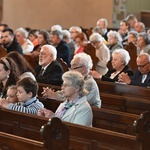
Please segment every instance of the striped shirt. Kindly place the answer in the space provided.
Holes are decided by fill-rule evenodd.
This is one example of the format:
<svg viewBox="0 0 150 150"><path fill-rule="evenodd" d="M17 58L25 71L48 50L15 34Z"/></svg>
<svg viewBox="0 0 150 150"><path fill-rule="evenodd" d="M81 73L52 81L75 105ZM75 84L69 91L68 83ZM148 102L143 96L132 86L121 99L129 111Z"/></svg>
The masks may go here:
<svg viewBox="0 0 150 150"><path fill-rule="evenodd" d="M22 112L31 114L35 114L36 115L39 109L40 108L44 108L44 105L35 97L33 97L33 98L25 102L24 103L20 102L14 104L10 103L8 107L8 109Z"/></svg>

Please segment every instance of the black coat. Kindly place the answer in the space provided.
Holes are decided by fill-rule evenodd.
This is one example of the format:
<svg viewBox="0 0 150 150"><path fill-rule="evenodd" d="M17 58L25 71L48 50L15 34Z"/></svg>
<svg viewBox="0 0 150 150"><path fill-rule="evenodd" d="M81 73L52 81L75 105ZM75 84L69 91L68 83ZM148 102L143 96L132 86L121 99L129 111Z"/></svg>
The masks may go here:
<svg viewBox="0 0 150 150"><path fill-rule="evenodd" d="M128 73L129 77L132 77L133 76L133 72L132 71L129 67L128 65L124 67L122 71L121 71L112 79L110 78L111 74L115 72L117 70L113 69L109 70L104 76L103 75L101 80L104 81L114 82L117 81L118 83L118 80L119 74L123 73L121 72Z"/></svg>
<svg viewBox="0 0 150 150"><path fill-rule="evenodd" d="M137 69L134 74L132 78L131 77L131 81L130 85L143 86L145 87L150 86L150 71L147 75L147 77L144 82L143 84L142 81L143 74Z"/></svg>
<svg viewBox="0 0 150 150"><path fill-rule="evenodd" d="M41 71L42 66L38 66L35 70L36 74L36 78L37 82L42 83L55 85L59 85L59 87L62 83L62 76L64 72L62 66L56 61L52 61L49 65L44 72L42 76L38 75L40 74L40 69Z"/></svg>
<svg viewBox="0 0 150 150"><path fill-rule="evenodd" d="M65 41L61 40L61 42L57 45L56 50L57 48L57 58L62 58L64 62L66 62L68 66L69 67L70 67L71 55L70 53L71 51L69 46Z"/></svg>
<svg viewBox="0 0 150 150"><path fill-rule="evenodd" d="M4 44L4 48L7 49L7 53L8 53L12 51L16 51L20 53L21 54L23 54L23 51L21 45L17 42L15 38L14 39L13 41L7 48Z"/></svg>

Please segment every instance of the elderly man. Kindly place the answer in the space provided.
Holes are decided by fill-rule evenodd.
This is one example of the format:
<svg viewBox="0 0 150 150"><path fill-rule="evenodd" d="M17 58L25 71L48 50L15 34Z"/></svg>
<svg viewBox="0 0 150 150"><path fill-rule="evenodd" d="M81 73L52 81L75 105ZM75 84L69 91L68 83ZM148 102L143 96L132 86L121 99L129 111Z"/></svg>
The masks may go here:
<svg viewBox="0 0 150 150"><path fill-rule="evenodd" d="M126 83L127 84L139 86L143 86L145 87L150 86L150 56L146 53L142 53L144 54L141 54L138 56L136 61L138 68L135 72L132 78L130 79L128 75L125 73L120 74L119 77L119 81L122 82Z"/></svg>
<svg viewBox="0 0 150 150"><path fill-rule="evenodd" d="M90 70L91 69L93 65L91 57L85 53L81 53L74 55L74 56L71 62L71 69L81 73L84 77L85 84L85 88L88 92L87 96L87 100L91 106L100 107L101 107L101 101L98 87L95 81L92 76L88 75ZM64 100L65 99L61 91L54 92L53 90L48 88L44 88L44 89L43 93L42 93L45 98L52 98L60 100Z"/></svg>
<svg viewBox="0 0 150 150"><path fill-rule="evenodd" d="M134 30L138 33L145 32L145 24L142 22L136 22L134 28Z"/></svg>
<svg viewBox="0 0 150 150"><path fill-rule="evenodd" d="M104 37L107 42L108 37L107 39L107 31L108 33L107 28L108 24L107 19L103 18L101 18L97 21L96 26L102 28L104 33L103 34L102 36Z"/></svg>
<svg viewBox="0 0 150 150"><path fill-rule="evenodd" d="M57 53L56 48L51 45L46 45L42 46L39 56L39 65L35 70L36 74L36 78L37 82L56 85L61 85L62 83L62 78L61 80L63 72L62 66L56 61L56 59Z"/></svg>

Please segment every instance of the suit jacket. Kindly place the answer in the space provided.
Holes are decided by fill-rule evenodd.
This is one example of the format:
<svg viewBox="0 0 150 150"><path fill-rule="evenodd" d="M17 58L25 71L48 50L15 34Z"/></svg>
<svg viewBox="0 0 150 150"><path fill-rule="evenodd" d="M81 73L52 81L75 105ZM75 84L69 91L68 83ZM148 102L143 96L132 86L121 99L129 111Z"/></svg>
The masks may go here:
<svg viewBox="0 0 150 150"><path fill-rule="evenodd" d="M88 102L87 101L86 96L84 96L80 98L72 107L67 110L67 111L61 119L64 121L70 122L72 123L79 124L87 126L92 126L93 116L92 110ZM57 112L59 112L64 106L66 102L66 101L62 103L61 103L55 113L57 117Z"/></svg>
<svg viewBox="0 0 150 150"><path fill-rule="evenodd" d="M116 71L115 69L112 69L107 72L104 76L102 76L101 80L104 81L114 82L117 81L118 83L118 80L119 74L123 73L121 72L127 73L128 73L129 77L132 77L133 76L133 72L132 71L127 64L120 73L118 73L112 80L110 77L112 73Z"/></svg>
<svg viewBox="0 0 150 150"><path fill-rule="evenodd" d="M143 84L142 82L142 78L143 76L141 72L137 69L134 74L132 78L131 77L131 81L130 85L143 86L145 87L150 86L150 71L147 75L147 78L145 80Z"/></svg>
<svg viewBox="0 0 150 150"><path fill-rule="evenodd" d="M36 78L37 82L56 85L61 85L62 83L62 75L64 72L62 67L59 62L55 61L52 61L49 65L44 72L42 76L39 76L40 72L40 71L42 68L42 66L38 66L35 70L36 74Z"/></svg>
<svg viewBox="0 0 150 150"><path fill-rule="evenodd" d="M57 50L57 58L62 58L64 62L65 61L67 64L69 68L70 66L71 56L70 52L71 53L70 47L69 46L66 42L62 40L57 46L56 48Z"/></svg>

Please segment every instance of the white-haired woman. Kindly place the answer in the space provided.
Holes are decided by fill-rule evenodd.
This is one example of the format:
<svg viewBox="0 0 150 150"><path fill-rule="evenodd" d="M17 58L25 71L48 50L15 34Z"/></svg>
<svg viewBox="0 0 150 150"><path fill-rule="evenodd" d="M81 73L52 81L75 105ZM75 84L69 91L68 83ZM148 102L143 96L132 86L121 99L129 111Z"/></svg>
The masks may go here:
<svg viewBox="0 0 150 150"><path fill-rule="evenodd" d="M28 39L28 32L23 28L19 28L15 31L15 35L18 42L21 46L23 50L23 54L25 54L29 52L32 52L34 47L33 43Z"/></svg>
<svg viewBox="0 0 150 150"><path fill-rule="evenodd" d="M119 33L115 31L110 30L107 34L108 40L107 48L108 47L109 48L111 55L113 51L120 48L123 48L122 43L121 45L122 39Z"/></svg>
<svg viewBox="0 0 150 150"><path fill-rule="evenodd" d="M93 126L92 125L93 116L91 108L87 100L86 96L85 96L87 92L84 87L84 80L83 75L76 71L69 71L65 73L64 73L62 77L63 81L62 90L63 94L66 98L66 100L62 103L59 106L55 113L52 112L52 111L45 109L39 109L38 114L40 116L44 116L50 118L54 117L58 117L65 121L73 123L78 124L89 126Z"/></svg>
<svg viewBox="0 0 150 150"><path fill-rule="evenodd" d="M103 75L105 75L108 70L107 65L107 64L110 59L110 54L109 50L105 44L104 44L103 40L104 40L102 36L98 33L93 33L90 37L90 41L93 46L95 47L96 51L96 56L99 60L96 66L96 71Z"/></svg>
<svg viewBox="0 0 150 150"><path fill-rule="evenodd" d="M132 71L129 67L128 64L130 60L130 56L128 52L126 50L122 49L116 49L112 54L112 65L113 69L109 70L105 75L102 75L95 71L91 71L92 76L97 79L99 79L105 81L113 82L117 81L118 82L119 73L120 75L122 72L127 73L129 77L133 76L133 72Z"/></svg>

